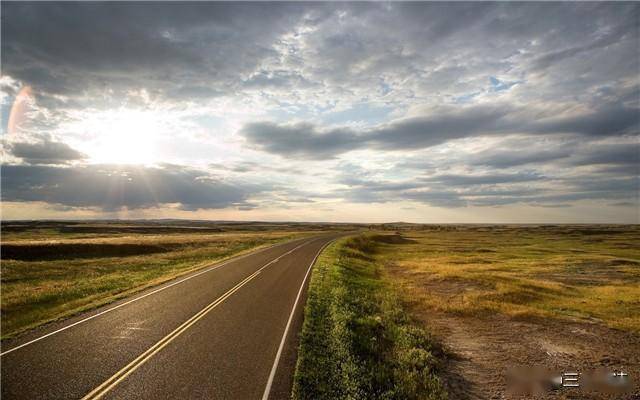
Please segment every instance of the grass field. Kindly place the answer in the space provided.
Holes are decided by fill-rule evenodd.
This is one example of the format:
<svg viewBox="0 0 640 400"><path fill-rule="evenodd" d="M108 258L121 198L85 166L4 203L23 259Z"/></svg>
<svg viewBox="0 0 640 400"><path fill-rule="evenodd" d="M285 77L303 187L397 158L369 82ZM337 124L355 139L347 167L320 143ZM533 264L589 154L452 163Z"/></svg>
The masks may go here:
<svg viewBox="0 0 640 400"><path fill-rule="evenodd" d="M446 397L435 374L437 363L430 337L407 318L394 289L380 274L380 264L376 261L378 247L386 240L387 236L375 235L365 235L343 239L325 249L314 268L310 284L294 382L293 399L329 399L442 399Z"/></svg>
<svg viewBox="0 0 640 400"><path fill-rule="evenodd" d="M599 368L606 371L625 370L636 377L640 370L640 226L579 226L487 226L465 225L424 226L394 224L385 226L387 232L394 232L393 239L378 245L375 257L385 278L398 287L404 309L432 335L434 341L443 348L439 378L450 397L455 399L512 398L510 382L505 373L516 367L539 366L556 372L571 370L588 371ZM544 398L563 399L626 399L625 395L610 397L597 392L579 389L547 391Z"/></svg>
<svg viewBox="0 0 640 400"><path fill-rule="evenodd" d="M548 226L534 227L520 226L490 227L468 226L442 226L402 230L402 244L382 244L377 257L389 266L401 283L405 294L420 307L464 315L477 315L499 313L515 317L539 317L590 321L629 331L640 332L640 226Z"/></svg>
<svg viewBox="0 0 640 400"><path fill-rule="evenodd" d="M9 337L46 322L61 318L114 300L209 264L260 247L316 232L321 228L313 226L260 226L253 224L227 226L211 225L182 226L184 222L179 227L175 224L73 223L31 223L3 225L2 249L2 287L1 306L2 338Z"/></svg>

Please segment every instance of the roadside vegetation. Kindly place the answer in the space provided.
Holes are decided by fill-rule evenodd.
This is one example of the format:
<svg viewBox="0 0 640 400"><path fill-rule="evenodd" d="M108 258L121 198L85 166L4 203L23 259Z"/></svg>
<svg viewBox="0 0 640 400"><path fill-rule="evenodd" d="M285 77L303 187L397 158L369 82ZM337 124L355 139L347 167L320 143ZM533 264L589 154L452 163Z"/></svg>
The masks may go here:
<svg viewBox="0 0 640 400"><path fill-rule="evenodd" d="M637 346L640 336L640 230L638 226L559 225L555 226L508 226L387 224L370 227L377 231L340 240L324 251L314 269L310 284L293 388L293 399L419 399L504 397L506 388L505 371L513 365L550 365L560 369L622 366L634 370L640 361Z"/></svg>
<svg viewBox="0 0 640 400"><path fill-rule="evenodd" d="M107 303L229 257L310 233L302 229L256 229L244 230L241 224L223 232L212 229L190 229L183 227L124 227L113 224L96 228L85 224L78 224L71 227L41 227L18 229L3 229L2 246L1 309L2 337L6 338L47 322L65 317Z"/></svg>
<svg viewBox="0 0 640 400"><path fill-rule="evenodd" d="M294 381L293 398L318 400L327 399L442 399L446 397L436 373L438 365L437 350L426 332L412 323L403 309L396 290L383 276L377 250L389 239L387 235L365 234L339 240L325 249L314 268L310 283Z"/></svg>
<svg viewBox="0 0 640 400"><path fill-rule="evenodd" d="M421 307L463 315L482 315L497 313L519 318L537 317L600 322L611 327L640 333L640 226L579 226L499 227L445 226L402 231L406 243L402 245L382 244L379 250L379 257L403 286L403 291L413 303L419 303Z"/></svg>

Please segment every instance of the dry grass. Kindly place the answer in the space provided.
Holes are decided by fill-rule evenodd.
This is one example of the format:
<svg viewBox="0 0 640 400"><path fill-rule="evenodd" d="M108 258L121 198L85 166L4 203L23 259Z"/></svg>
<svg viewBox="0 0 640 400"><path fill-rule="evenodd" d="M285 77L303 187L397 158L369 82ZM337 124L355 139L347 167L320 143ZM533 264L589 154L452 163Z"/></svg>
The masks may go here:
<svg viewBox="0 0 640 400"><path fill-rule="evenodd" d="M459 226L455 227L433 227L422 230L403 230L404 244L386 244L381 247L379 254L403 287L408 298L415 303L442 311L464 315L482 315L488 313L500 313L519 318L538 317L596 321L611 327L640 333L640 226L601 226L487 227Z"/></svg>
<svg viewBox="0 0 640 400"><path fill-rule="evenodd" d="M68 234L53 230L23 231L4 233L2 245L2 289L1 306L2 338L9 337L46 322L67 316L98 306L176 277L222 259L281 241L308 234L308 232L273 229L269 231L242 231L241 227L236 231L222 233L209 231L182 233L172 233L170 228L163 235L131 233L121 234L107 232L82 234L74 233Z"/></svg>

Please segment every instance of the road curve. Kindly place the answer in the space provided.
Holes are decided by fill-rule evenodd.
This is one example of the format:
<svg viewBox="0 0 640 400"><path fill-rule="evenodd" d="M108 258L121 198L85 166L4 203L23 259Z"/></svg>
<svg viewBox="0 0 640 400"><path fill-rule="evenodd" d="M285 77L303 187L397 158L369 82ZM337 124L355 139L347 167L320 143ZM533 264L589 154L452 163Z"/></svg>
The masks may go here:
<svg viewBox="0 0 640 400"><path fill-rule="evenodd" d="M304 291L311 265L323 247L339 236L334 234L296 240L265 249L192 274L135 296L37 331L13 341L3 342L1 361L1 399L280 399L289 398L297 345L297 335L301 326Z"/></svg>

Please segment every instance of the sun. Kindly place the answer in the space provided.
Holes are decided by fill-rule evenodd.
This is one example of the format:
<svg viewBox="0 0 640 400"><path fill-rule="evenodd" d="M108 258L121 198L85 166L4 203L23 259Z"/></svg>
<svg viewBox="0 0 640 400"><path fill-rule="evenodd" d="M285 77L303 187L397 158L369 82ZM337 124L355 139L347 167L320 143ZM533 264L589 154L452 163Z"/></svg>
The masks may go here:
<svg viewBox="0 0 640 400"><path fill-rule="evenodd" d="M156 146L158 139L162 132L162 127L157 113L146 111L121 109L97 113L84 119L82 123L82 130L87 139L84 143L83 149L89 157L89 161L97 163L133 164L150 164L158 161L156 155Z"/></svg>

